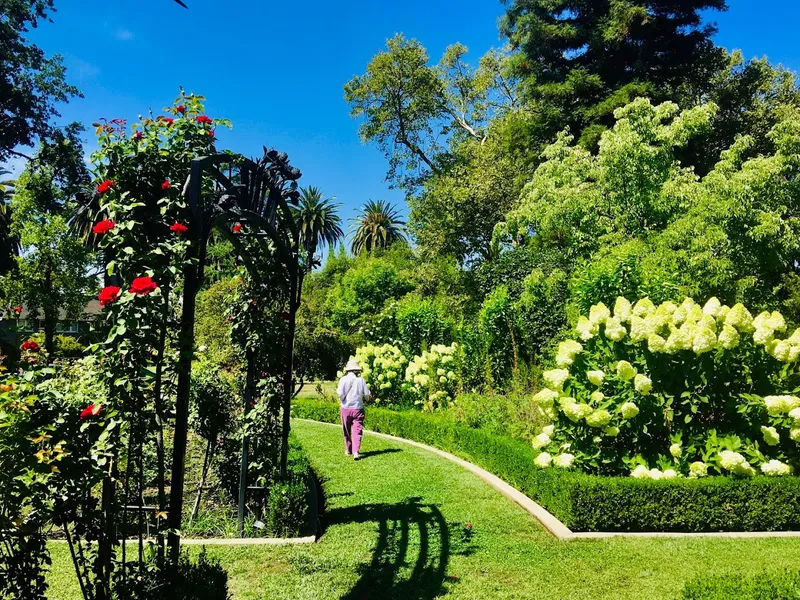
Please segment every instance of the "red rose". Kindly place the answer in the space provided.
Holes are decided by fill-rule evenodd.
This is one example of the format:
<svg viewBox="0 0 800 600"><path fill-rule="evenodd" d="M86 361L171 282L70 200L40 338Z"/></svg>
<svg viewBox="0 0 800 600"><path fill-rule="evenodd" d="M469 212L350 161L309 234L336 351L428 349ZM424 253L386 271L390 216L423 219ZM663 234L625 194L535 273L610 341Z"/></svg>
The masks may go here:
<svg viewBox="0 0 800 600"><path fill-rule="evenodd" d="M232 319L230 316L228 317L226 317L226 323L230 323Z"/></svg>
<svg viewBox="0 0 800 600"><path fill-rule="evenodd" d="M232 229L233 233L238 233L241 231L242 227L243 226L239 223L238 223L234 225Z"/></svg>
<svg viewBox="0 0 800 600"><path fill-rule="evenodd" d="M186 111L186 107L183 105L179 105L176 109L177 113L182 114L184 114Z"/></svg>
<svg viewBox="0 0 800 600"><path fill-rule="evenodd" d="M80 420L84 420L91 417L99 415L102 410L102 405L98 404L89 404L80 414Z"/></svg>
<svg viewBox="0 0 800 600"><path fill-rule="evenodd" d="M254 299L252 302L251 300L251 305L254 306L258 305L257 304L257 303Z"/></svg>
<svg viewBox="0 0 800 600"><path fill-rule="evenodd" d="M211 137L215 137L215 131L210 129L209 134Z"/></svg>
<svg viewBox="0 0 800 600"><path fill-rule="evenodd" d="M196 122L200 124L210 124L214 121L211 118L205 115L201 115L196 117Z"/></svg>
<svg viewBox="0 0 800 600"><path fill-rule="evenodd" d="M98 184L97 190L99 194L103 194L110 190L114 185L114 180L104 180L99 186Z"/></svg>
<svg viewBox="0 0 800 600"><path fill-rule="evenodd" d="M170 182L171 181L165 180L161 185L161 189L165 191L169 189L171 185Z"/></svg>
<svg viewBox="0 0 800 600"><path fill-rule="evenodd" d="M13 309L14 312L18 314L20 314L22 311L22 307L20 306L15 306Z"/></svg>
<svg viewBox="0 0 800 600"><path fill-rule="evenodd" d="M98 297L100 306L105 306L117 300L121 292L121 288L116 286L108 286L102 289Z"/></svg>
<svg viewBox="0 0 800 600"><path fill-rule="evenodd" d="M156 290L158 287L150 276L136 278L131 282L130 292L139 295L147 295Z"/></svg>
<svg viewBox="0 0 800 600"><path fill-rule="evenodd" d="M26 340L21 346L22 351L25 351L35 353L40 351L40 346L36 341L32 340Z"/></svg>
<svg viewBox="0 0 800 600"><path fill-rule="evenodd" d="M181 235L187 231L188 231L188 227L181 223L177 222L170 226L170 230L175 233L179 235Z"/></svg>
<svg viewBox="0 0 800 600"><path fill-rule="evenodd" d="M115 221L106 219L97 223L93 228L93 231L95 234L102 235L107 233L115 228Z"/></svg>
<svg viewBox="0 0 800 600"><path fill-rule="evenodd" d="M142 132L141 131L137 131L133 136L134 141L140 141L144 137Z"/></svg>
<svg viewBox="0 0 800 600"><path fill-rule="evenodd" d="M255 406L255 402L253 401L250 402L250 407L254 407Z"/></svg>
<svg viewBox="0 0 800 600"><path fill-rule="evenodd" d="M169 117L162 116L158 119L170 126L173 124L174 120L173 118Z"/></svg>

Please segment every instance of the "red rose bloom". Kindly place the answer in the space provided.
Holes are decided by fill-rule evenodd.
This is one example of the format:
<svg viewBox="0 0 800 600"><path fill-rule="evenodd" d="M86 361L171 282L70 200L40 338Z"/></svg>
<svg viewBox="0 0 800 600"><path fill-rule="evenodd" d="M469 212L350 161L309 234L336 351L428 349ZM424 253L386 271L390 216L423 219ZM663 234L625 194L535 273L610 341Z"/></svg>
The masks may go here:
<svg viewBox="0 0 800 600"><path fill-rule="evenodd" d="M290 313L286 312L282 312L280 315L280 318L284 320L290 320L291 316Z"/></svg>
<svg viewBox="0 0 800 600"><path fill-rule="evenodd" d="M137 131L133 136L133 140L136 141L140 141L144 137L142 132L141 131Z"/></svg>
<svg viewBox="0 0 800 600"><path fill-rule="evenodd" d="M232 319L231 319L230 315L229 317L226 317L226 323L230 323Z"/></svg>
<svg viewBox="0 0 800 600"><path fill-rule="evenodd" d="M32 340L27 340L21 345L21 349L24 351L35 353L40 351L40 346L36 341Z"/></svg>
<svg viewBox="0 0 800 600"><path fill-rule="evenodd" d="M201 115L196 117L196 122L200 124L210 124L214 121L211 118L205 115Z"/></svg>
<svg viewBox="0 0 800 600"><path fill-rule="evenodd" d="M209 134L211 137L215 137L215 131L210 129Z"/></svg>
<svg viewBox="0 0 800 600"><path fill-rule="evenodd" d="M114 185L114 180L105 180L100 184L98 185L97 190L99 194L103 194L110 190Z"/></svg>
<svg viewBox="0 0 800 600"><path fill-rule="evenodd" d="M99 415L102 410L102 405L98 404L90 404L81 412L80 416L80 420L84 420L91 417Z"/></svg>
<svg viewBox="0 0 800 600"><path fill-rule="evenodd" d="M16 314L20 314L22 311L22 307L20 306L15 306L13 309L13 310Z"/></svg>
<svg viewBox="0 0 800 600"><path fill-rule="evenodd" d="M130 292L139 295L147 295L156 290L158 287L150 276L135 278L131 283Z"/></svg>
<svg viewBox="0 0 800 600"><path fill-rule="evenodd" d="M97 223L93 228L93 231L95 234L102 235L107 233L115 228L115 221L106 219Z"/></svg>
<svg viewBox="0 0 800 600"><path fill-rule="evenodd" d="M184 114L186 111L186 107L183 105L179 105L176 109L177 113L182 114Z"/></svg>
<svg viewBox="0 0 800 600"><path fill-rule="evenodd" d="M169 126L173 125L174 119L170 117L161 116L163 117L159 117L160 120L164 122Z"/></svg>
<svg viewBox="0 0 800 600"><path fill-rule="evenodd" d="M108 286L102 289L98 297L100 306L105 306L117 300L121 292L121 288L116 286Z"/></svg>
<svg viewBox="0 0 800 600"><path fill-rule="evenodd" d="M241 231L242 227L243 226L239 223L238 223L234 225L232 229L233 233L238 233Z"/></svg>
<svg viewBox="0 0 800 600"><path fill-rule="evenodd" d="M165 191L171 187L170 181L166 180L161 184L161 189Z"/></svg>
<svg viewBox="0 0 800 600"><path fill-rule="evenodd" d="M181 235L187 231L188 231L188 227L181 223L177 222L170 226L170 230L175 233L179 235Z"/></svg>

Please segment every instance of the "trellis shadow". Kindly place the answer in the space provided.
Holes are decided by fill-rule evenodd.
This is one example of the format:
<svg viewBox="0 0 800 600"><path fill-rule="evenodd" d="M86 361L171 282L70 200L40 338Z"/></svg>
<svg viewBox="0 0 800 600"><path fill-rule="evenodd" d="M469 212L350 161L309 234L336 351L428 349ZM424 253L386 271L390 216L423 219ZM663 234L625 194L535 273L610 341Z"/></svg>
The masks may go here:
<svg viewBox="0 0 800 600"><path fill-rule="evenodd" d="M409 498L398 504L367 504L333 510L328 513L325 520L327 525L350 523L376 522L378 526L378 538L372 553L371 561L358 567L359 578L351 590L342 596L342 600L388 599L395 598L406 600L426 600L436 598L445 592L444 582L451 550L450 529L437 506L420 503L420 498ZM402 579L397 579L401 569L413 563L412 573ZM412 554L417 545L419 550L415 558Z"/></svg>

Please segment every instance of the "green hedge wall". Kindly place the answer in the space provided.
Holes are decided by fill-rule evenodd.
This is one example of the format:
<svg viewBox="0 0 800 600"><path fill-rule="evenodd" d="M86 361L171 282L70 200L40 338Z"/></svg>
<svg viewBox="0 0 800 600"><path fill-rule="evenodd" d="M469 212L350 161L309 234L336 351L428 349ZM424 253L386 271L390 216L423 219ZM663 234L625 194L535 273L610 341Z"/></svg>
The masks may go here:
<svg viewBox="0 0 800 600"><path fill-rule="evenodd" d="M796 572L780 572L772 574L764 574L752 577L745 577L737 575L721 576L699 579L686 584L681 597L682 600L787 600L800 598L800 571Z"/></svg>
<svg viewBox="0 0 800 600"><path fill-rule="evenodd" d="M800 528L800 477L780 478L758 477L746 480L722 477L660 481L592 476L552 469L540 470L532 464L535 453L531 446L520 440L492 434L468 427L442 415L367 407L365 426L370 429L427 444L459 456L495 474L545 507L573 531L676 531L681 532L794 530ZM338 404L324 401L302 400L293 404L293 417L327 422L339 422Z"/></svg>

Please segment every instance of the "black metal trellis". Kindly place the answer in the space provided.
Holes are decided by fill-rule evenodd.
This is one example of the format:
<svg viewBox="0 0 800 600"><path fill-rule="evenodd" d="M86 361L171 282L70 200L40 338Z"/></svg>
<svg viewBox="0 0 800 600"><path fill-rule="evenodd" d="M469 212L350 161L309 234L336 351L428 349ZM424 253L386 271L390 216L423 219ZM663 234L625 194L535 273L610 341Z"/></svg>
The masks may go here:
<svg viewBox="0 0 800 600"><path fill-rule="evenodd" d="M290 165L287 154L264 148L263 158L255 161L229 154L200 157L192 161L190 175L184 187L192 219L189 228L191 241L184 270L183 303L179 341L178 381L176 395L173 461L168 520L170 553L173 561L177 562L180 545L178 533L181 527L185 477L184 470L187 440L196 297L203 281L208 238L215 227L232 242L254 281L261 282L260 273L238 237L232 234L231 223L246 222L259 244L269 244L275 249L279 267L285 276L290 297L289 338L283 388L283 440L281 458L281 474L286 470L286 440L288 435L293 363L292 357L296 310L299 303L297 281L299 270L299 233L288 206L298 200L297 182L302 172ZM239 527L241 536L243 528L244 495L246 491L247 457L245 440L243 450L239 508ZM248 380L245 409L249 408L254 386L252 364L248 364ZM239 180L237 184L219 168L222 164L235 165Z"/></svg>

